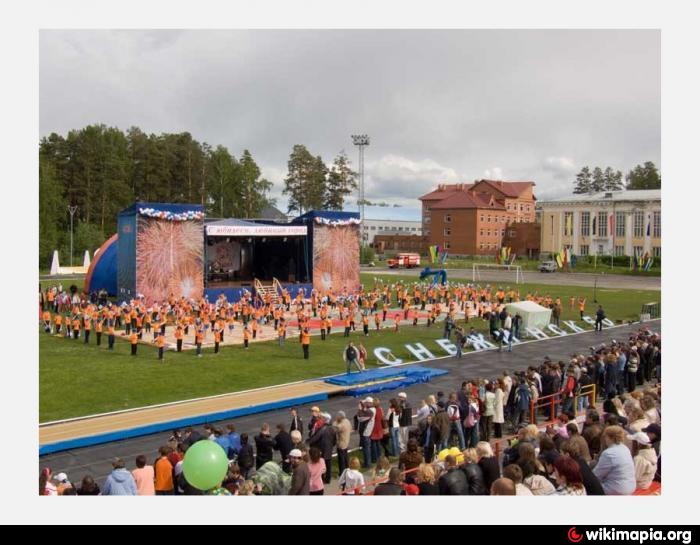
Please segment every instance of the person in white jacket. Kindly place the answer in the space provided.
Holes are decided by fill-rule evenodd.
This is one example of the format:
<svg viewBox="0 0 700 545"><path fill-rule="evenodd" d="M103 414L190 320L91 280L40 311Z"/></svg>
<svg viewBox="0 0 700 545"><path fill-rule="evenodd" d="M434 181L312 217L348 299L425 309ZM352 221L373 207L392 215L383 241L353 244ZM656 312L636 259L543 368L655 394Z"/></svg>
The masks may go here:
<svg viewBox="0 0 700 545"><path fill-rule="evenodd" d="M362 488L365 484L364 476L360 471L360 462L358 458L352 458L349 463L349 467L342 473L339 479L339 485L344 495L362 495Z"/></svg>
<svg viewBox="0 0 700 545"><path fill-rule="evenodd" d="M634 463L636 484L638 489L648 489L651 485L657 470L657 465L658 461L656 453L652 446L651 440L647 434L643 432L638 432L627 436L627 439L632 442L632 450Z"/></svg>

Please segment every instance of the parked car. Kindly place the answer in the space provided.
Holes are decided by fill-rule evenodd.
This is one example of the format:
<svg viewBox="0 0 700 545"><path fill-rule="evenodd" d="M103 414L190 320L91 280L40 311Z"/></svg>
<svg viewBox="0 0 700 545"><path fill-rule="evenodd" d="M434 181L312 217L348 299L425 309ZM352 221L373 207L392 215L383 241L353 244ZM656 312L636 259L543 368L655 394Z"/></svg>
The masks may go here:
<svg viewBox="0 0 700 545"><path fill-rule="evenodd" d="M541 272L550 272L552 273L557 271L558 267L557 263L554 261L550 260L548 261L544 261L539 265L538 270Z"/></svg>

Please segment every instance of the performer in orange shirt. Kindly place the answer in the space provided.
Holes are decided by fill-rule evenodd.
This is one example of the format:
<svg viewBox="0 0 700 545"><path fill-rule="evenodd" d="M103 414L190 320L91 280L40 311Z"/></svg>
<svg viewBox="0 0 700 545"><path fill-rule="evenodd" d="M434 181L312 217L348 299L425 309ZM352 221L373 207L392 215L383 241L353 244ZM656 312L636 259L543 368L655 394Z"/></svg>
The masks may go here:
<svg viewBox="0 0 700 545"><path fill-rule="evenodd" d="M103 330L103 321L99 318L98 317L95 321L95 325L96 343L98 347L101 346L101 341Z"/></svg>
<svg viewBox="0 0 700 545"><path fill-rule="evenodd" d="M380 327L381 319L379 314L375 312L374 317L375 327L377 331L380 331Z"/></svg>
<svg viewBox="0 0 700 545"><path fill-rule="evenodd" d="M304 359L309 359L310 340L310 336L308 328L305 328L302 332L300 336L300 341L302 345Z"/></svg>
<svg viewBox="0 0 700 545"><path fill-rule="evenodd" d="M278 335L278 343L280 347L284 346L284 342L286 337L286 325L283 318L276 327ZM324 334L323 324L321 330Z"/></svg>
<svg viewBox="0 0 700 545"><path fill-rule="evenodd" d="M196 353L197 357L202 357L202 345L204 338L204 332L201 326L195 330L195 335Z"/></svg>
<svg viewBox="0 0 700 545"><path fill-rule="evenodd" d="M219 349L221 341L221 331L217 326L214 330L214 346L215 348L214 353L217 354L219 353Z"/></svg>
<svg viewBox="0 0 700 545"><path fill-rule="evenodd" d="M161 361L164 359L165 339L165 335L161 332L159 332L156 340L156 344L158 348L158 360Z"/></svg>
<svg viewBox="0 0 700 545"><path fill-rule="evenodd" d="M368 314L363 314L362 318L363 330L364 336L369 336L369 319L367 315Z"/></svg>
<svg viewBox="0 0 700 545"><path fill-rule="evenodd" d="M137 355L138 337L138 336L134 329L134 331L130 334L131 352L132 357Z"/></svg>
<svg viewBox="0 0 700 545"><path fill-rule="evenodd" d="M115 330L114 323L111 319L108 323L108 350L112 351L114 349L115 335Z"/></svg>
<svg viewBox="0 0 700 545"><path fill-rule="evenodd" d="M249 327L246 325L244 328L243 332L244 348L247 350L249 347L249 342L251 334L250 331Z"/></svg>
<svg viewBox="0 0 700 545"><path fill-rule="evenodd" d="M61 333L62 324L63 320L63 316L59 313L55 316L54 320L55 328L54 330L56 335L60 335Z"/></svg>
<svg viewBox="0 0 700 545"><path fill-rule="evenodd" d="M182 352L183 342L183 329L182 327L179 323L176 329L175 334L175 335L177 350L178 353Z"/></svg>
<svg viewBox="0 0 700 545"><path fill-rule="evenodd" d="M51 312L48 310L44 310L42 316L43 321L44 325L44 329L46 333L51 333Z"/></svg>

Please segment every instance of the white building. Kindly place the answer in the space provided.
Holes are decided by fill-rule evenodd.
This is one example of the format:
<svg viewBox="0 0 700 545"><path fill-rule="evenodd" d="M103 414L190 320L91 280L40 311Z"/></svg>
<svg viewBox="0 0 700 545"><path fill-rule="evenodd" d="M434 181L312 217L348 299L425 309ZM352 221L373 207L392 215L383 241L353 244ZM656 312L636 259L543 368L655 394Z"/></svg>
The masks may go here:
<svg viewBox="0 0 700 545"><path fill-rule="evenodd" d="M362 226L363 241L368 245L373 243L375 235L422 235L422 221L382 220L365 219Z"/></svg>
<svg viewBox="0 0 700 545"><path fill-rule="evenodd" d="M656 257L661 257L661 190L635 190L576 195L552 201L539 202L537 206L537 216L541 226L541 243L540 247L542 252L558 252L563 249L570 248L574 254L582 256L591 255L604 255L627 256L640 255L646 252Z"/></svg>

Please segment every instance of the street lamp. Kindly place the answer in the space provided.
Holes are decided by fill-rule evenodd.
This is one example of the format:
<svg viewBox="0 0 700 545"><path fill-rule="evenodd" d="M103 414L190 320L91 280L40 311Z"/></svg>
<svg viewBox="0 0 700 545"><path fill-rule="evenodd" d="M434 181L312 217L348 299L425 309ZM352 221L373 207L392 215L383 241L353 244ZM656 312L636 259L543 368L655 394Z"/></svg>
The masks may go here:
<svg viewBox="0 0 700 545"><path fill-rule="evenodd" d="M353 144L357 146L359 150L359 176L360 178L358 192L358 208L360 215L361 225L364 225L364 212L365 202L364 179L364 148L370 144L370 139L368 135L364 134L360 135L351 135L353 142Z"/></svg>
<svg viewBox="0 0 700 545"><path fill-rule="evenodd" d="M78 209L78 206L72 206L68 205L68 210L70 214L70 262L72 268L73 266L73 234L74 216Z"/></svg>

